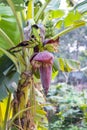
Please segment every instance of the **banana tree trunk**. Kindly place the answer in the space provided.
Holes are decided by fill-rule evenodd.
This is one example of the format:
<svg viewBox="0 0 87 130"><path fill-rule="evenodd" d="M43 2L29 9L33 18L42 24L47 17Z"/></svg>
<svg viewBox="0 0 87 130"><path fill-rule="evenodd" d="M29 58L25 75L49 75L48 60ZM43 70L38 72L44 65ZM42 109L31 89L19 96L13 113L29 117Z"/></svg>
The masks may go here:
<svg viewBox="0 0 87 130"><path fill-rule="evenodd" d="M34 109L31 107L36 107L34 106L35 104L34 100L35 101L33 83L34 85L33 81L33 77L31 72L24 72L21 74L21 78L18 85L18 88L15 94L14 93L13 108L13 117L18 113L19 113L15 120L14 119L13 126L14 124L13 128L15 125L18 129L19 130L36 130L34 122L34 119L35 109ZM28 110L24 112L20 113L22 110L27 108L31 108L30 109L28 109ZM30 100L29 98L30 96ZM31 101L32 99L32 103Z"/></svg>

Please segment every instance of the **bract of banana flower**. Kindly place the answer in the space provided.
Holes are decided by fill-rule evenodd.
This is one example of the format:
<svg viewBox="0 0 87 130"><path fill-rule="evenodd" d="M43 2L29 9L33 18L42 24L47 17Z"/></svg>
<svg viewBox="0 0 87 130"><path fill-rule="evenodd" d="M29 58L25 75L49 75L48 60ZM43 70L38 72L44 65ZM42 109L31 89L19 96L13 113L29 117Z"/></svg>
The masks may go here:
<svg viewBox="0 0 87 130"><path fill-rule="evenodd" d="M38 53L34 56L33 57L30 62L31 62L31 65L35 68L39 69L41 82L45 93L47 96L48 91L51 81L52 69L53 61L54 57L53 54L47 51L42 51L44 52L40 52Z"/></svg>
<svg viewBox="0 0 87 130"><path fill-rule="evenodd" d="M50 45L52 45L52 47L54 51L54 52L58 52L59 41L59 37L58 36L55 40L53 39L45 39L43 43L43 46L45 46L49 44Z"/></svg>

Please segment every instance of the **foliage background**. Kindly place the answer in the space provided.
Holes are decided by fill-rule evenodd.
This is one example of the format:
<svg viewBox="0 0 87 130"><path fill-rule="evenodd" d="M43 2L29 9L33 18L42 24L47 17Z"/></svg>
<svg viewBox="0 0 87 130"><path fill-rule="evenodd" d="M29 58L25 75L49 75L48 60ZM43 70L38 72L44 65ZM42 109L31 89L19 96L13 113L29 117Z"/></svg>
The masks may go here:
<svg viewBox="0 0 87 130"><path fill-rule="evenodd" d="M79 64L77 61L81 62L81 67L86 67L87 63L86 62L87 53L86 51L87 47L86 42L86 29L82 28L71 32L72 30L82 26L86 25L87 18L86 14L87 8L87 3L85 0L79 4L71 1L71 2L67 0L68 4L70 8L67 8L67 11L64 10L59 8L61 0L55 0L55 2L51 1L50 3L46 0L45 2L49 3L48 7L45 3L44 5L42 1L40 1L36 0L34 4L36 8L32 11L31 0L30 2L21 0L20 1L8 0L3 0L5 1L0 1L0 56L0 101L1 101L0 105L1 121L0 119L1 127L2 127L4 123L4 128L1 128L6 130L7 126L11 116L6 117L8 116L6 114L2 114L5 109L9 112L5 112L9 115L11 115L10 111L11 105L11 93L15 93L16 86L20 77L20 75L19 71L25 68L24 63L26 61L26 57L29 56L27 53L25 57L22 56L25 56L20 54L16 55L15 55L9 52L8 49L15 46L19 43L24 39L23 33L23 29L26 25L26 20L30 19L33 17L33 19L32 24L35 20L36 23L41 20L43 24L45 24L46 29L46 33L45 37L55 39L59 36L61 37L60 40L59 52L54 54L59 57L55 60L53 75L54 78L57 75L59 70L61 70L64 72L70 72L74 69L77 69ZM86 124L87 113L86 111L87 107L86 100L86 90L77 93L77 91L73 89L73 87L66 84L62 85L56 85L50 88L47 99L48 102L46 104L45 99L43 93L40 93L36 87L36 89L31 98L35 99L37 105L36 112L35 121L35 125L37 125L38 129L38 130L42 129L44 130L49 128L49 130L55 128L55 130L59 128L64 129L83 129L85 130ZM54 115L53 121L49 120L52 118L49 116L50 110L50 104L52 108L53 106L51 113L53 112L53 117ZM74 44L76 48L76 51L70 52L70 46L71 48ZM27 5L27 15L25 19L25 15L23 11L26 7L25 5ZM79 51L80 46L85 46L85 50L82 52ZM47 110L47 114L42 108L44 108L45 106L48 111ZM78 121L74 122L73 121L73 120L78 117L79 122ZM51 27L48 27L50 21L52 21ZM37 13L42 11L44 13L40 15L41 14ZM11 123L13 122L14 116L11 119ZM35 16L33 16L32 17L33 12L34 11ZM69 32L70 32L69 35L64 35ZM42 105L39 104L42 99ZM16 127L12 128L12 129L16 130ZM75 59L76 60L71 60L71 58ZM48 122L47 119L47 115L48 113ZM8 103L10 103L9 108L8 105ZM5 100L6 97L10 97L8 98ZM71 128L66 128L69 126ZM49 48L48 46L48 50L50 50ZM32 106L34 105L36 104L32 104ZM79 117L79 113L80 111L80 115ZM47 7L45 10L46 5ZM8 108L7 110L6 107L8 107ZM34 98L37 97L36 99ZM41 120L44 119L43 121Z"/></svg>

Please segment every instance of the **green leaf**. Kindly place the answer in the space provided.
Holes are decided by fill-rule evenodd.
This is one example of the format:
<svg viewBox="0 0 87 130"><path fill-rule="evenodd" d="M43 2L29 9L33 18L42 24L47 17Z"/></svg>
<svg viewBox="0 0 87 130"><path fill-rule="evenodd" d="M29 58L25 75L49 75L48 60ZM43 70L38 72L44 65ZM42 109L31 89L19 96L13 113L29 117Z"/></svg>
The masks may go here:
<svg viewBox="0 0 87 130"><path fill-rule="evenodd" d="M21 25L21 21L19 19L20 15L18 15L18 13L16 11L14 3L10 0L7 0L8 3L11 8L14 15L19 29L21 41L23 41L24 35L23 34L23 30Z"/></svg>
<svg viewBox="0 0 87 130"><path fill-rule="evenodd" d="M2 73L0 76L0 101L1 101L8 96L7 89L5 88L5 84L3 84L3 82L5 77Z"/></svg>
<svg viewBox="0 0 87 130"><path fill-rule="evenodd" d="M64 16L65 14L64 10L58 10L60 9L56 10L51 10L50 13L51 19L60 18Z"/></svg>
<svg viewBox="0 0 87 130"><path fill-rule="evenodd" d="M75 29L86 25L86 21L80 20L75 21L71 26L70 26L66 28L65 29L54 36L51 38L55 40L56 39L61 36L62 36Z"/></svg>
<svg viewBox="0 0 87 130"><path fill-rule="evenodd" d="M53 10L57 10L59 8L60 4L60 0L54 0L56 1L52 0L51 0L46 9L46 11Z"/></svg>
<svg viewBox="0 0 87 130"><path fill-rule="evenodd" d="M59 58L58 60L59 64L59 67L61 71L64 71L64 65L65 67L64 59L63 58Z"/></svg>
<svg viewBox="0 0 87 130"><path fill-rule="evenodd" d="M47 2L45 2L41 8L39 10L35 16L34 20L37 22L35 23L37 23L39 19L40 19L43 14L43 13L47 6L50 1L51 0L47 0Z"/></svg>
<svg viewBox="0 0 87 130"><path fill-rule="evenodd" d="M0 5L0 15L3 16L8 15L9 16L13 16L13 13L10 7L8 6Z"/></svg>
<svg viewBox="0 0 87 130"><path fill-rule="evenodd" d="M80 69L80 65L79 61L74 60L70 59L65 59L67 64L70 65L68 66L74 70L75 70L78 69L76 70Z"/></svg>
<svg viewBox="0 0 87 130"><path fill-rule="evenodd" d="M10 22L5 19L7 18L3 19L0 21L0 28L1 26L0 33L0 47L2 47L6 49L7 49L19 43L20 39L19 32L17 27L16 22Z"/></svg>
<svg viewBox="0 0 87 130"><path fill-rule="evenodd" d="M59 67L58 58L54 58L54 60L52 70L52 79L53 79L58 75L59 71Z"/></svg>
<svg viewBox="0 0 87 130"><path fill-rule="evenodd" d="M82 16L81 15L78 11L70 11L64 20L64 24L66 28L67 27L73 25L75 22L80 20Z"/></svg>
<svg viewBox="0 0 87 130"><path fill-rule="evenodd" d="M19 12L20 11L24 10L26 8L23 6L16 5L15 8L15 10Z"/></svg>
<svg viewBox="0 0 87 130"><path fill-rule="evenodd" d="M43 116L44 115L46 115L46 112L43 110L36 110L37 113Z"/></svg>
<svg viewBox="0 0 87 130"><path fill-rule="evenodd" d="M58 58L54 58L53 66L53 70L54 72L59 70L59 67Z"/></svg>
<svg viewBox="0 0 87 130"><path fill-rule="evenodd" d="M60 70L64 72L70 72L74 70L78 70L80 66L80 63L78 61L69 59L58 58L59 66Z"/></svg>
<svg viewBox="0 0 87 130"><path fill-rule="evenodd" d="M22 0L12 0L12 2L16 5L24 4L24 1ZM0 0L0 2L5 4L8 5L6 0Z"/></svg>
<svg viewBox="0 0 87 130"><path fill-rule="evenodd" d="M15 6L16 11L20 11L24 9L24 1L23 0L12 0L13 3L14 3L14 6ZM8 4L6 0L1 0L0 2L3 2L4 4L3 5L2 4L0 5L1 6L3 7L3 12L6 11L6 8L7 8L7 13L8 13L8 8L11 8L8 6ZM12 15L10 14L10 11L8 15ZM0 7L1 11L2 11L1 7ZM5 10L4 9L5 8ZM4 5L5 4L5 5ZM12 12L12 11L11 12ZM6 12L5 12L6 13ZM13 14L13 13L12 13Z"/></svg>
<svg viewBox="0 0 87 130"><path fill-rule="evenodd" d="M63 24L63 20L59 19L61 20L58 20L55 26L56 28L60 29L61 28Z"/></svg>
<svg viewBox="0 0 87 130"><path fill-rule="evenodd" d="M2 74L0 77L0 100L2 100L8 96L8 90L11 92L14 92L15 90L15 86L13 86L14 83L18 84L19 77L19 73L15 71L10 71L12 72L7 73L7 75ZM7 88L8 88L9 89L7 89Z"/></svg>
<svg viewBox="0 0 87 130"><path fill-rule="evenodd" d="M5 79L4 80L3 84L5 84L5 85L8 89L10 92L14 92L17 88L16 89L17 86L16 85L18 84L19 78L19 73L13 70L13 71L8 72Z"/></svg>
<svg viewBox="0 0 87 130"><path fill-rule="evenodd" d="M52 72L52 79L53 79L58 75L58 71L54 71L56 72Z"/></svg>
<svg viewBox="0 0 87 130"><path fill-rule="evenodd" d="M0 56L0 74L1 74L7 70L8 68L9 70L9 66L10 68L13 64L13 62L9 59L10 58L5 55L4 54L1 58Z"/></svg>
<svg viewBox="0 0 87 130"><path fill-rule="evenodd" d="M0 48L1 53L2 52L6 55L12 60L16 67L19 73L19 71L18 62L16 57L11 54L7 51L2 48Z"/></svg>
<svg viewBox="0 0 87 130"><path fill-rule="evenodd" d="M2 16L2 18L0 18L4 21L11 22L16 22L15 18L12 16Z"/></svg>
<svg viewBox="0 0 87 130"><path fill-rule="evenodd" d="M78 10L81 14L85 14L83 13L87 12L87 1L85 0L82 2L77 4L74 8L74 10Z"/></svg>
<svg viewBox="0 0 87 130"><path fill-rule="evenodd" d="M38 128L38 130L48 130L48 128L44 127L46 126L40 125Z"/></svg>
<svg viewBox="0 0 87 130"><path fill-rule="evenodd" d="M0 40L4 39L5 40L5 44L7 44L4 46L2 46L3 44L2 45L3 41L0 43L0 47L1 45L4 49L4 47L7 45L7 48L14 46L14 43L12 41L2 29L0 29L0 34L2 38Z"/></svg>
<svg viewBox="0 0 87 130"><path fill-rule="evenodd" d="M24 4L24 0L12 0L12 1L15 5L19 5L20 7L20 4Z"/></svg>

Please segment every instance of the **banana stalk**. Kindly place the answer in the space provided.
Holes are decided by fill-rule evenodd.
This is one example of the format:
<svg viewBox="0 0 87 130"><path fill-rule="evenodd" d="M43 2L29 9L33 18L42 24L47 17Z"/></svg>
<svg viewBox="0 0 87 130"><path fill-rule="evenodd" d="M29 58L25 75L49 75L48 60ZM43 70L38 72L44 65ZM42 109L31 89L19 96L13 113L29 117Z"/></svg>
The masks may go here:
<svg viewBox="0 0 87 130"><path fill-rule="evenodd" d="M33 127L33 130L35 129L34 119L35 113L35 108L34 110L32 106L36 105L35 104L34 89L32 86L33 86L33 81L32 74L29 72L24 72L21 74L21 78L19 82L17 91L14 96L13 105L13 116L17 115L15 114L26 108L31 107L32 107L32 109L25 111L27 112L20 113L14 121L14 125L17 127L18 126L24 130L32 130ZM32 101L29 100L29 99L29 89L31 94L30 99L32 99ZM18 129L20 130L19 127Z"/></svg>

